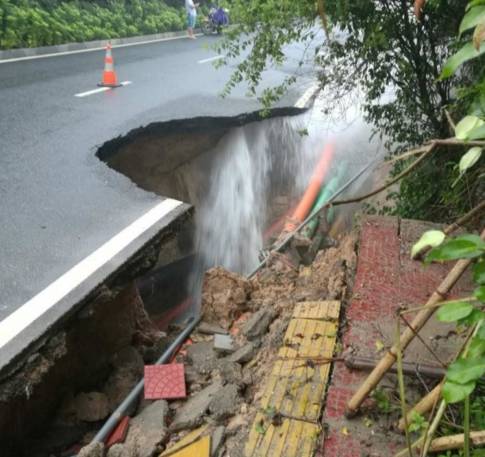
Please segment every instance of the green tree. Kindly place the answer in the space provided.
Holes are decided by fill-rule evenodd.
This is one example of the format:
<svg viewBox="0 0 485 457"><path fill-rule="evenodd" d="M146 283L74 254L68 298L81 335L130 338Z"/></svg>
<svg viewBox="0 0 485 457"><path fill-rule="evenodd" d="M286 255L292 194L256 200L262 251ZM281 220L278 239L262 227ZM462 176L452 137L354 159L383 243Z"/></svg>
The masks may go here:
<svg viewBox="0 0 485 457"><path fill-rule="evenodd" d="M255 95L263 71L270 66L282 64L285 58L284 47L295 41L317 44L313 56L303 55L300 66L310 58L316 75L329 97L327 101L330 107L346 93L357 89L362 96L364 117L374 125L377 132L385 135L394 152L419 144L431 138L453 135L443 109L450 106L460 116L467 111L480 88L470 83L483 80L484 61L481 57L470 63L451 79L439 77L445 63L461 44L455 39L467 4L467 0L427 0L419 20L415 14L412 0L313 0L232 0L231 9L239 24L220 46L220 52L227 55L227 60L245 54L245 59L238 65L226 87L226 93L242 81L248 82L251 94ZM459 182L451 193L449 184L455 180L459 154L444 150L433 156L415 173L404 180L397 197L397 212L403 216L447 220L462 212L469 206L470 176ZM265 90L258 96L266 108L282 95L296 79L291 74L280 86ZM393 171L397 174L406 163L402 162ZM321 31L322 27L327 29L327 39ZM456 95L462 96L457 104Z"/></svg>

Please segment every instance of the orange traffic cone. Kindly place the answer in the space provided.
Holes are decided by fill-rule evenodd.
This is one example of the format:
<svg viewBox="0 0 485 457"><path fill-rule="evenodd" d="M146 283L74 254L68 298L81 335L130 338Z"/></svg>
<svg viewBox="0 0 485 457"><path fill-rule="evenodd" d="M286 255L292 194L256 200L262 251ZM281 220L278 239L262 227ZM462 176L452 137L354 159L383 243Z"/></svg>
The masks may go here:
<svg viewBox="0 0 485 457"><path fill-rule="evenodd" d="M105 64L102 81L101 83L98 83L98 86L107 87L119 87L120 85L117 81L117 77L114 68L114 61L112 55L112 48L111 43L108 43L106 47L106 52L104 60Z"/></svg>

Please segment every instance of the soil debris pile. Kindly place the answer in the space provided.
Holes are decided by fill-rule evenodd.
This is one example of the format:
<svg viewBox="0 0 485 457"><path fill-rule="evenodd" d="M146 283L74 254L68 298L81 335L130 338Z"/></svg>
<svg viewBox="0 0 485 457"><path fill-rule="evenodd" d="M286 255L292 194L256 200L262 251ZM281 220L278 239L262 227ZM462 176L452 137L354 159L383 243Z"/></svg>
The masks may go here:
<svg viewBox="0 0 485 457"><path fill-rule="evenodd" d="M251 291L251 284L246 278L218 267L208 270L205 275L202 292L202 319L210 323L216 323L227 330L233 321L246 311L248 298Z"/></svg>

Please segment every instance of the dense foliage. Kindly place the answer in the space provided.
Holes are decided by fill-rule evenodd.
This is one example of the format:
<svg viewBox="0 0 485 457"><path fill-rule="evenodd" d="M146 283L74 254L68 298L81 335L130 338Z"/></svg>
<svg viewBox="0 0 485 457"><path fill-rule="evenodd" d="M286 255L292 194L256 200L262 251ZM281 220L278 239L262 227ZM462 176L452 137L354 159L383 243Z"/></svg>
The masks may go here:
<svg viewBox="0 0 485 457"><path fill-rule="evenodd" d="M43 46L72 42L79 42L100 39L116 38L181 30L185 27L185 14L182 0L170 0L166 2L159 0L103 0L89 1L73 0L69 1L53 0L0 0L0 49Z"/></svg>
<svg viewBox="0 0 485 457"><path fill-rule="evenodd" d="M227 87L227 91L243 80L249 82L250 90L254 95L263 71L269 66L281 64L285 58L284 46L296 40L309 44L317 42L316 52L311 57L322 86L332 97L328 99L329 106L334 105L344 94L355 91L362 95L364 114L380 134L384 134L393 153L433 138L454 136L443 110L446 106L458 120L464 113L480 108L476 95L484 89L484 56L466 64L453 78L441 78L441 72L448 57L460 47L462 40L470 40L466 33L457 39L459 26L467 5L467 0L427 0L421 19L416 18L412 0L317 0L232 0L231 5L232 14L238 16L239 28L229 35L219 50L231 58L250 51L248 57L238 65ZM460 158L456 150L441 150L414 174L403 180L400 193L396 194L396 211L403 216L445 221L453 218L470 207L483 191L471 174L457 183L452 193L449 186L457 177L457 164ZM260 98L265 107L271 105L296 79L290 74L281 86L264 91ZM330 37L326 40L321 32L322 22ZM407 164L399 164L396 173Z"/></svg>

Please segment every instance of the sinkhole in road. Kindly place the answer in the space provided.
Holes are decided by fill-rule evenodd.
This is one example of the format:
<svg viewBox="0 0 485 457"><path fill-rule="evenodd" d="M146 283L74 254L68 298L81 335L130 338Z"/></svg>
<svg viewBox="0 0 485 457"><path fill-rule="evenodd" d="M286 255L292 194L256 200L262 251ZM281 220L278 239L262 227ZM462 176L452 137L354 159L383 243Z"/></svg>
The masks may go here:
<svg viewBox="0 0 485 457"><path fill-rule="evenodd" d="M357 111L346 110L346 115L336 119L324 114L318 100L308 112L293 108L272 110L267 118L261 118L257 111L236 117L206 117L157 123L134 130L125 136L106 143L97 151L97 156L111 168L123 174L145 190L191 203L195 208L192 256L177 264L177 283L183 282L188 295L200 290L203 274L211 266L221 266L233 272L247 274L258 265L261 253L279 233L290 209L295 206L305 189L326 144L332 143L335 153L328 176L338 175L342 183L382 152L382 143L375 139L369 142L370 129ZM152 301L143 290L152 290L157 279L153 275L141 285L140 289L148 310ZM164 285L173 282L174 277L163 272L158 275ZM158 295L154 303L173 302L173 298ZM353 187L362 187L367 176L363 176Z"/></svg>
<svg viewBox="0 0 485 457"><path fill-rule="evenodd" d="M8 447L2 446L2 455L18 457L31 454L34 448L39 456L58 455L99 427L102 420L117 407L143 373L143 363L154 363L173 335L162 337L160 333L182 309L196 311L187 298L200 291L202 275L207 268L217 265L247 275L259 262L259 255L275 238L303 193L326 144L332 143L335 150L328 177L339 176L341 184L382 153L382 143L375 137L369 142L370 128L362 119L357 108L332 118L323 113L318 98L313 108L305 111L292 108L272 110L263 120L257 112L234 117L185 119L153 124L133 130L125 136L108 141L97 152L98 158L146 191L192 203L195 211L185 213L134 256L112 277L90 294L71 317L54 329L8 373L0 378L0 435L9 437ZM97 417L81 415L91 394L104 399L105 408ZM345 192L351 194L373 184L365 174ZM341 231L352 208L335 215L334 232Z"/></svg>

